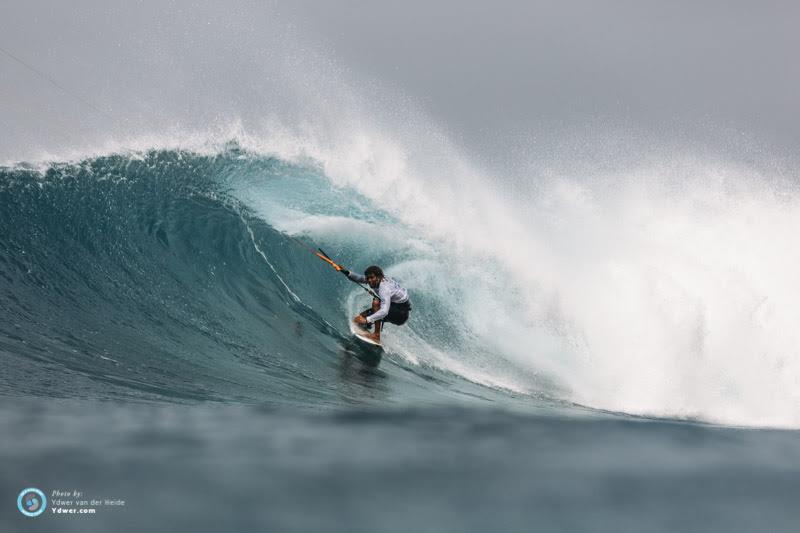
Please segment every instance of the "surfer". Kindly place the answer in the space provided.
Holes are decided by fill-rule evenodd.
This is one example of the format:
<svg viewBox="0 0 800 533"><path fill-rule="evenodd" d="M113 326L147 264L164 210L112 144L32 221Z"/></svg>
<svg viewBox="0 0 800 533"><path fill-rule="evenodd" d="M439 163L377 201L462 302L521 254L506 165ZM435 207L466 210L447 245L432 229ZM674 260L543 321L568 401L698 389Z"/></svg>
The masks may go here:
<svg viewBox="0 0 800 533"><path fill-rule="evenodd" d="M353 322L368 330L375 324L375 331L364 335L379 343L382 325L384 321L397 325L402 325L408 320L411 307L408 291L397 283L394 279L385 276L381 268L373 265L366 269L363 276L352 273L343 267L340 271L351 280L357 283L366 283L373 289L377 290L377 298L373 299L372 306L353 318Z"/></svg>

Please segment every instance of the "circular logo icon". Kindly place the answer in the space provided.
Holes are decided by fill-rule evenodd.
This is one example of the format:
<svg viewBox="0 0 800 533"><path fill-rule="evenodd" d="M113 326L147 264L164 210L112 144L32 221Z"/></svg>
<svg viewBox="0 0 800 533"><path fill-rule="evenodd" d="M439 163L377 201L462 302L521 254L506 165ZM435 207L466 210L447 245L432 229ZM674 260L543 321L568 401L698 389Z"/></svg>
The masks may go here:
<svg viewBox="0 0 800 533"><path fill-rule="evenodd" d="M20 492L17 502L19 511L24 515L31 517L36 517L43 513L46 507L46 498L44 494L41 490L34 488L26 488Z"/></svg>

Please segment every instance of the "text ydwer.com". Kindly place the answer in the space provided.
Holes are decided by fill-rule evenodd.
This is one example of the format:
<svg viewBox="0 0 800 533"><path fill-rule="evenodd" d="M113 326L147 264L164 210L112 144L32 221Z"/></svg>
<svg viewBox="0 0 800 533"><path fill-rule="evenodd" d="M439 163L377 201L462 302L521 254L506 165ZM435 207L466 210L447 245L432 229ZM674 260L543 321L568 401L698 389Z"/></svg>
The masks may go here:
<svg viewBox="0 0 800 533"><path fill-rule="evenodd" d="M65 508L55 507L50 509L53 514L95 514L97 509L91 508Z"/></svg>

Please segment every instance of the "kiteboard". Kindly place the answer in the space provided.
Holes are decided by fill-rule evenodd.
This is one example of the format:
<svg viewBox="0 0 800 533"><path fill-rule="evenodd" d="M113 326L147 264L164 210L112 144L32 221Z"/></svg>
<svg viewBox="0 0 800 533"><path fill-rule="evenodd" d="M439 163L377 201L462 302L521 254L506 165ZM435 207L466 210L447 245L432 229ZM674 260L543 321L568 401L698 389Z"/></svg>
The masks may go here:
<svg viewBox="0 0 800 533"><path fill-rule="evenodd" d="M360 341L367 344L377 347L382 348L382 344L373 340L367 336L369 332L351 321L350 326L351 333Z"/></svg>

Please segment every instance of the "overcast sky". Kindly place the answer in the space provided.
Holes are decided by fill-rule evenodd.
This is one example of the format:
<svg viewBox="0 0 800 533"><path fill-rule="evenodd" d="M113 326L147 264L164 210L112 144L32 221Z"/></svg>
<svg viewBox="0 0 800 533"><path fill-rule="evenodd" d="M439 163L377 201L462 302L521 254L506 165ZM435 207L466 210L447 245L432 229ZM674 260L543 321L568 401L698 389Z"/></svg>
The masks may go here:
<svg viewBox="0 0 800 533"><path fill-rule="evenodd" d="M257 115L283 114L301 121L309 100L292 96L300 89L318 93L342 91L342 83L366 94L382 93L382 104L396 97L424 110L464 147L498 149L511 139L532 138L587 126L600 136L604 127L636 130L691 141L694 137L742 134L789 151L800 149L800 60L800 4L793 2L672 1L490 2L160 2L84 1L70 2L22 2L3 0L0 4L0 46L111 116L111 120L0 53L0 160L23 159L43 149L56 150L99 142L112 131L118 136Z"/></svg>

